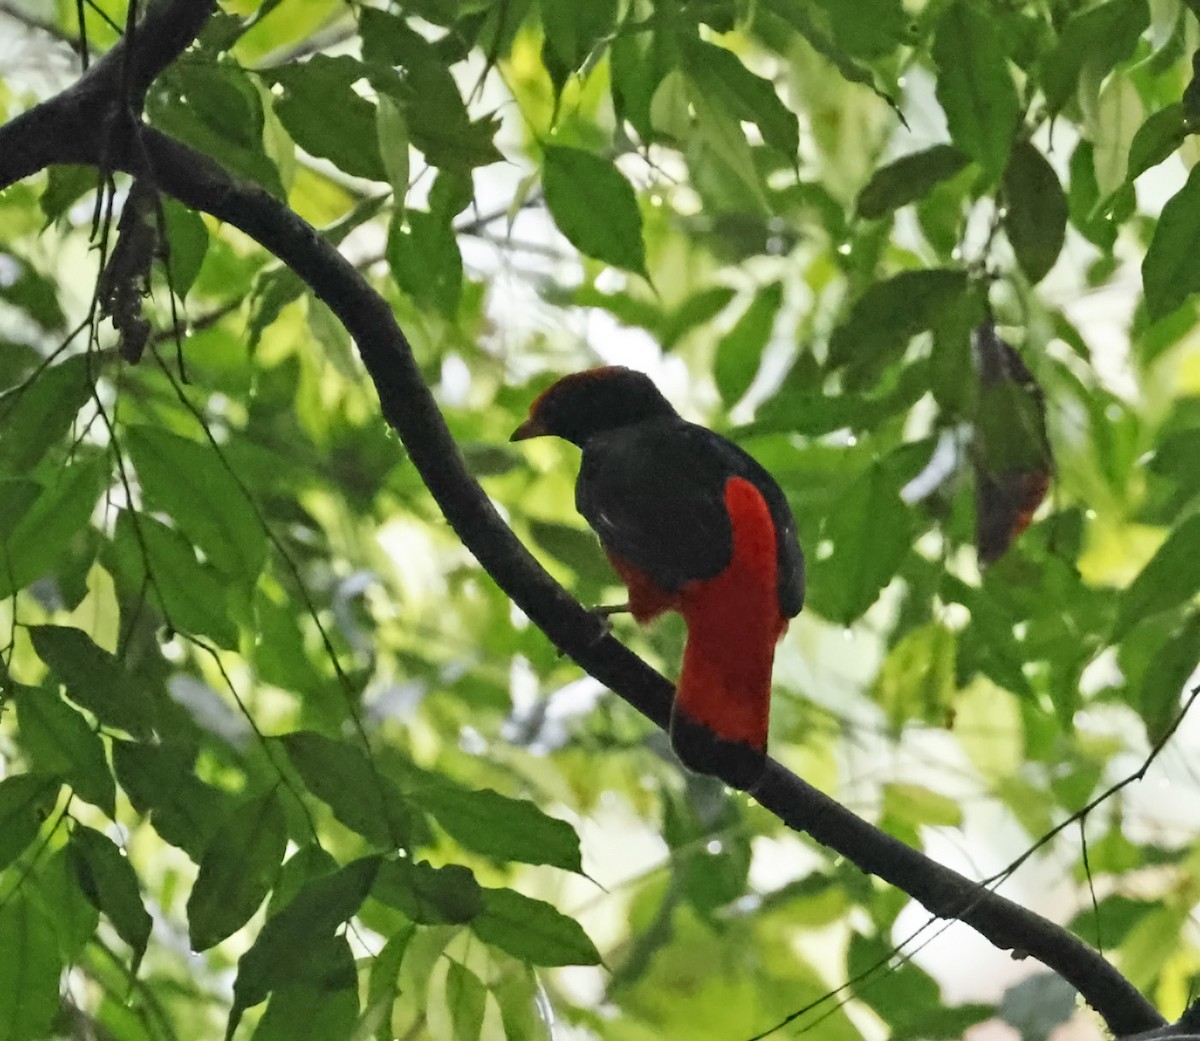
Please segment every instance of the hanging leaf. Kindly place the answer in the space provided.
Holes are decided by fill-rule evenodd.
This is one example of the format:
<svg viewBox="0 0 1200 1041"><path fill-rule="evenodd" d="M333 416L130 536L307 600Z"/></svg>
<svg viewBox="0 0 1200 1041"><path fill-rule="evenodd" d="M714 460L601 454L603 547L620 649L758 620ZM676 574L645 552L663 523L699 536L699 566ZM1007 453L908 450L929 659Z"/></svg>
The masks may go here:
<svg viewBox="0 0 1200 1041"><path fill-rule="evenodd" d="M68 847L72 864L81 889L90 902L109 919L118 934L133 950L132 973L136 973L150 937L152 921L143 904L137 877L128 860L113 842L101 833L77 823L72 830Z"/></svg>
<svg viewBox="0 0 1200 1041"><path fill-rule="evenodd" d="M897 478L880 463L874 463L854 479L827 515L822 535L831 544L828 555L816 554L812 565L808 605L818 613L836 623L848 625L864 613L875 601L882 590L891 580L910 546L912 521L911 513L900 499Z"/></svg>
<svg viewBox="0 0 1200 1041"><path fill-rule="evenodd" d="M96 645L86 633L76 628L45 625L31 627L29 631L34 648L58 680L65 686L69 697L97 717L101 722L140 736L147 736L151 733L156 716L154 700L138 681L137 675L129 670L115 657Z"/></svg>
<svg viewBox="0 0 1200 1041"><path fill-rule="evenodd" d="M483 911L482 890L471 871L459 865L447 865L438 869L423 861L415 862L403 858L385 860L380 866L372 891L372 896L404 913L412 922L423 925L442 924L462 924L470 921Z"/></svg>
<svg viewBox="0 0 1200 1041"><path fill-rule="evenodd" d="M414 840L414 817L395 784L381 773L358 747L311 732L296 732L279 738L292 764L314 796L325 802L341 822L382 848L410 847Z"/></svg>
<svg viewBox="0 0 1200 1041"><path fill-rule="evenodd" d="M101 809L111 818L115 818L115 783L106 759L102 740L80 713L64 702L56 691L19 686L11 694L17 711L22 747L40 772L62 776L77 795Z"/></svg>
<svg viewBox="0 0 1200 1041"><path fill-rule="evenodd" d="M730 331L724 335L718 343L714 367L714 377L723 401L730 406L741 400L750 387L760 367L763 352L769 343L775 322L783 302L783 284L776 281L755 292L749 305Z"/></svg>
<svg viewBox="0 0 1200 1041"><path fill-rule="evenodd" d="M154 508L164 511L224 576L240 585L252 586L266 560L266 533L252 502L213 446L190 440L158 427L137 426L127 429L124 443L133 459L146 501Z"/></svg>
<svg viewBox="0 0 1200 1041"><path fill-rule="evenodd" d="M527 897L509 889L484 889L484 913L472 920L471 928L480 939L523 961L540 966L591 965L600 963L600 955L579 924L562 914L548 903Z"/></svg>
<svg viewBox="0 0 1200 1041"><path fill-rule="evenodd" d="M199 873L187 903L190 942L193 950L206 950L237 931L259 907L276 881L287 843L287 828L282 806L275 790L242 801L233 811L227 822L209 841L199 865Z"/></svg>
<svg viewBox="0 0 1200 1041"><path fill-rule="evenodd" d="M632 186L609 160L579 149L549 145L545 150L543 182L547 206L559 230L581 252L596 259L647 278L641 216Z"/></svg>
<svg viewBox="0 0 1200 1041"><path fill-rule="evenodd" d="M42 821L56 800L61 784L56 777L37 774L16 774L0 780L0 871L11 863L29 846L37 835Z"/></svg>
<svg viewBox="0 0 1200 1041"><path fill-rule="evenodd" d="M865 219L875 219L925 197L935 186L961 172L971 160L953 145L941 144L919 152L904 156L876 170L867 184L859 194L856 205L857 213Z"/></svg>
<svg viewBox="0 0 1200 1041"><path fill-rule="evenodd" d="M509 798L491 790L467 790L445 785L431 785L412 792L412 796L465 848L504 861L551 865L575 872L581 872L579 839L573 827L565 821L548 815L532 802Z"/></svg>
<svg viewBox="0 0 1200 1041"><path fill-rule="evenodd" d="M245 1010L264 1001L269 993L280 988L309 983L331 990L353 985L355 977L352 958L347 979L342 950L346 941L334 935L335 931L355 914L370 890L380 864L379 857L367 857L352 862L334 874L318 879L303 888L291 902L266 922L248 951L240 957L234 988L234 1001L227 1024L226 1041L232 1037Z"/></svg>
<svg viewBox="0 0 1200 1041"><path fill-rule="evenodd" d="M1039 150L1027 140L1015 145L1004 175L1003 187L1005 204L1004 226L1018 263L1030 282L1035 284L1047 275L1058 258L1064 243L1068 212L1066 198L1056 173Z"/></svg>
<svg viewBox="0 0 1200 1041"><path fill-rule="evenodd" d="M0 1038L4 1041L30 1041L50 1035L52 1022L60 1008L59 980L64 967L59 957L52 921L33 899L20 889L0 903L0 978L6 982L0 989Z"/></svg>
<svg viewBox="0 0 1200 1041"><path fill-rule="evenodd" d="M998 180L1006 166L1020 114L1020 102L1001 45L1001 38L992 22L968 0L956 0L939 18L932 53L939 70L936 88L938 101L945 112L954 144L978 163L993 181Z"/></svg>
<svg viewBox="0 0 1200 1041"><path fill-rule="evenodd" d="M29 506L16 517L8 520L9 527L0 530L0 598L8 597L51 571L71 542L88 523L101 493L109 469L100 460L94 458L65 466L49 477ZM0 517L5 510L0 505Z"/></svg>
<svg viewBox="0 0 1200 1041"><path fill-rule="evenodd" d="M1165 203L1142 264L1142 271L1146 309L1152 319L1162 318L1183 304L1188 297L1200 290L1200 251L1195 248L1200 232L1200 164L1191 171L1185 185Z"/></svg>
<svg viewBox="0 0 1200 1041"><path fill-rule="evenodd" d="M1119 598L1116 622L1113 633L1114 639L1120 639L1138 621L1189 600L1200 591L1200 555L1195 550L1200 544L1200 514L1192 514L1177 525L1151 559Z"/></svg>

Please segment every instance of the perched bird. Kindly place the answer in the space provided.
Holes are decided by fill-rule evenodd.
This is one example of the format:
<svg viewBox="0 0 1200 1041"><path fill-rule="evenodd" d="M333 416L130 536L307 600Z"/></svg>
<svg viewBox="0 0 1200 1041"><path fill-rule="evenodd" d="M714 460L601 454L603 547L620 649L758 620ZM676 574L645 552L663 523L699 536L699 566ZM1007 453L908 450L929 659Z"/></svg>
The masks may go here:
<svg viewBox="0 0 1200 1041"><path fill-rule="evenodd" d="M671 609L683 614L688 633L671 719L671 740L678 757L694 771L716 775L739 788L750 789L759 781L765 764L771 677L776 643L804 602L804 561L791 511L778 484L750 455L720 435L683 419L646 375L623 367L609 366L565 376L534 400L527 420L512 434L512 441L547 435L560 437L583 449L575 505L596 533L612 565L628 589L630 613L642 624Z"/></svg>

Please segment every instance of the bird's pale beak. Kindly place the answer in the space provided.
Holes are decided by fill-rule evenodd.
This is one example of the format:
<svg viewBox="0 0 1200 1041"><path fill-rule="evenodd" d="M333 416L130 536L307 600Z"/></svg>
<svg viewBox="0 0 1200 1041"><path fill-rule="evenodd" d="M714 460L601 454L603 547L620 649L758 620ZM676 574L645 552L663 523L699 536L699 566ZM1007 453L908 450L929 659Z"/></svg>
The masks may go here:
<svg viewBox="0 0 1200 1041"><path fill-rule="evenodd" d="M536 419L531 417L517 427L510 437L510 442L514 442L547 435L548 431L544 427L541 422Z"/></svg>

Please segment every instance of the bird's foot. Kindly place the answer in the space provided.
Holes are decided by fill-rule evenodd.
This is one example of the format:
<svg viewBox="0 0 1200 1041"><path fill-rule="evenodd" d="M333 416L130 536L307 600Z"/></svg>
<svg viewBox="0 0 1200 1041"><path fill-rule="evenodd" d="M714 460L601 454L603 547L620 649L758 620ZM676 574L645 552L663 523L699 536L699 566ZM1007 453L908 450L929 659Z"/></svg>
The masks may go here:
<svg viewBox="0 0 1200 1041"><path fill-rule="evenodd" d="M611 634L612 628L611 619L613 615L628 612L630 608L628 603L614 605L601 605L590 608L590 612L598 621L600 630L597 636L597 641Z"/></svg>

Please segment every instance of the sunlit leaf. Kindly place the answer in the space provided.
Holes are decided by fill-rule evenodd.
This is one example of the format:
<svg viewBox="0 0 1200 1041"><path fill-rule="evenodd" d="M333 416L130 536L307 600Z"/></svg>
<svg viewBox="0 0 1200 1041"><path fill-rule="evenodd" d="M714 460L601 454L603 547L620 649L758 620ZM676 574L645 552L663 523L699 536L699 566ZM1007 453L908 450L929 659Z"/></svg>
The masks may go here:
<svg viewBox="0 0 1200 1041"><path fill-rule="evenodd" d="M6 597L46 574L65 551L71 541L88 522L100 495L108 471L97 459L67 465L47 478L35 500L11 522L11 527L0 532L0 597Z"/></svg>
<svg viewBox="0 0 1200 1041"><path fill-rule="evenodd" d="M1146 617L1184 602L1200 591L1200 555L1195 551L1200 542L1200 514L1193 514L1185 519L1172 531L1156 553L1120 596L1114 635L1118 638L1129 630L1132 625Z"/></svg>

